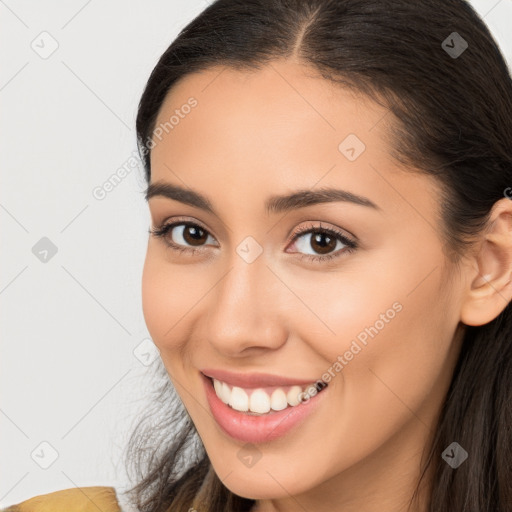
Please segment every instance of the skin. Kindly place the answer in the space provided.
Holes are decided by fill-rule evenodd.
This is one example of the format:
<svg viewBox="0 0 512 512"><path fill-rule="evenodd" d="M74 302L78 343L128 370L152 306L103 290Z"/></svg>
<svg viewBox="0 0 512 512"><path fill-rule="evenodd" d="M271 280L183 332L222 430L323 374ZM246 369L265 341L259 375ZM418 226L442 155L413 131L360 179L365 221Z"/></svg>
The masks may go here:
<svg viewBox="0 0 512 512"><path fill-rule="evenodd" d="M200 249L195 255L171 250L162 238L150 236L143 273L143 310L147 326L171 379L195 425L218 477L235 494L259 500L254 509L259 512L304 510L386 512L406 510L420 474L421 457L430 440L460 349L464 325L481 325L494 319L511 299L511 201L505 198L494 205L491 228L457 266L447 258L441 238L440 194L433 178L398 167L385 141L393 126L385 108L314 75L313 70L295 61L275 61L255 72L216 68L187 76L170 91L156 121L162 124L193 95L199 104L153 147L151 184L159 181L188 187L208 197L219 216L159 195L148 200L152 227L177 220L198 223L209 238L197 247L182 238L188 225L175 227L166 237L181 246ZM348 350L353 340L397 302L403 307L330 381L322 405L301 427L276 440L256 446L262 457L250 468L236 456L243 444L222 433L211 414L197 369L207 367L252 372L267 372L316 381ZM285 214L266 214L263 205L268 196L321 187L341 188L366 197L378 205L379 210L347 202L331 202L293 210ZM298 227L321 224L357 237L359 246L351 253L340 253L345 246L339 241L330 251L341 255L324 263L298 259L303 254L321 255L310 233L292 241ZM352 163L338 150L339 144L351 133L363 141L367 149ZM264 252L249 265L235 249L248 236L252 236ZM425 486L412 510L426 510Z"/></svg>

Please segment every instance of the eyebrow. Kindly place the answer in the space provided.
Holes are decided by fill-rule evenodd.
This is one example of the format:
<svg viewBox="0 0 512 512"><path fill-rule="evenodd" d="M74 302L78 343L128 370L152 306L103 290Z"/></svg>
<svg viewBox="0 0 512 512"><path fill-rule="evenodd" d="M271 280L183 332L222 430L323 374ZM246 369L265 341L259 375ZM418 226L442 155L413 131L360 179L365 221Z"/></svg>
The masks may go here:
<svg viewBox="0 0 512 512"><path fill-rule="evenodd" d="M378 210L382 209L369 199L345 190L330 188L322 188L324 189L312 190L308 189L298 190L290 194L282 195L276 195L269 197L265 203L265 212L276 214L317 204L333 202L349 202L358 205L369 207ZM203 210L218 216L213 206L209 199L203 195L191 189L185 188L165 182L159 181L148 185L145 195L146 201L155 196L162 196Z"/></svg>

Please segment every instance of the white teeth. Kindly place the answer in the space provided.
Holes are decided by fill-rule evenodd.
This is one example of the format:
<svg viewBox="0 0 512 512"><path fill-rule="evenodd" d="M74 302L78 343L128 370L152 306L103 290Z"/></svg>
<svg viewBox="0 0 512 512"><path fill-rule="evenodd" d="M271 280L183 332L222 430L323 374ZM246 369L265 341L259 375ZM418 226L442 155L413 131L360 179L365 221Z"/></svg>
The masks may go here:
<svg viewBox="0 0 512 512"><path fill-rule="evenodd" d="M215 379L213 379L213 383L215 391L218 397L221 398L222 401L224 401L222 398L222 391L221 393L222 387L222 383L219 381Z"/></svg>
<svg viewBox="0 0 512 512"><path fill-rule="evenodd" d="M241 388L237 387L233 387L229 401L229 405L236 410L243 412L248 411L249 399L247 393Z"/></svg>
<svg viewBox="0 0 512 512"><path fill-rule="evenodd" d="M270 400L270 405L273 410L277 411L285 409L288 405L287 398L285 392L281 389L276 389L272 394Z"/></svg>
<svg viewBox="0 0 512 512"><path fill-rule="evenodd" d="M289 406L293 407L301 403L300 394L303 391L301 387L297 385L291 387L287 393L281 388L277 388L273 391L271 396L261 388L255 389L249 395L245 390L239 387L235 386L231 389L229 385L223 382L213 379L213 383L215 391L220 400L234 409L243 412L251 412L259 414L266 414L271 410L278 411L282 410Z"/></svg>
<svg viewBox="0 0 512 512"><path fill-rule="evenodd" d="M213 382L215 390L217 395L224 403L228 404L231 393L231 392L228 385L215 379L214 378Z"/></svg>
<svg viewBox="0 0 512 512"><path fill-rule="evenodd" d="M229 387L226 383L222 382L221 393L221 400L228 405L231 394L231 391Z"/></svg>
<svg viewBox="0 0 512 512"><path fill-rule="evenodd" d="M302 391L302 389L298 386L293 386L288 392L286 398L287 396L287 401L289 405L294 406L298 405L300 402L299 395Z"/></svg>
<svg viewBox="0 0 512 512"><path fill-rule="evenodd" d="M268 395L264 390L260 389L255 389L251 394L249 402L249 408L252 412L261 413L268 413L271 407L271 403L270 399Z"/></svg>

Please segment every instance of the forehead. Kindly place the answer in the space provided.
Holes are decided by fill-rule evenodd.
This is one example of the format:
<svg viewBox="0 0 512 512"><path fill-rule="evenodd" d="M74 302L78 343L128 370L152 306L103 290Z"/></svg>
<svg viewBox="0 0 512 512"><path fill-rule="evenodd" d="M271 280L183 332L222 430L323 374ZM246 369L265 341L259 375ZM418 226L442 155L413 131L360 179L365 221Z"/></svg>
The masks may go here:
<svg viewBox="0 0 512 512"><path fill-rule="evenodd" d="M223 128L222 135L242 135L248 130L253 130L253 134L267 140L277 133L283 137L315 132L324 137L336 140L349 132L356 133L361 138L375 130L376 135L380 130L377 126L388 113L386 108L378 105L364 95L320 77L313 69L288 61L276 61L256 70L237 70L226 67L216 67L186 75L173 86L161 108L155 125L162 126L175 114L179 115L180 131L176 123L169 131L170 135L186 134L187 126L196 128L193 118L208 119L208 125L202 127L202 132L211 135L219 128ZM179 112L188 109L187 104L193 97L198 104L188 113ZM191 119L185 123L187 117Z"/></svg>
<svg viewBox="0 0 512 512"><path fill-rule="evenodd" d="M151 155L152 167L152 181L167 181L192 186L197 189L219 191L219 185L245 197L269 196L268 190L286 190L319 186L336 186L374 199L377 204L399 205L404 196L390 189L389 175L399 171L399 165L391 159L386 139L392 127L393 118L386 108L375 103L365 96L321 78L311 69L288 61L278 61L257 70L243 71L225 67L217 67L187 75L174 86L163 103L156 121L156 130L160 129ZM399 179L409 195L418 189L418 180L427 181L427 176L401 172L395 179Z"/></svg>

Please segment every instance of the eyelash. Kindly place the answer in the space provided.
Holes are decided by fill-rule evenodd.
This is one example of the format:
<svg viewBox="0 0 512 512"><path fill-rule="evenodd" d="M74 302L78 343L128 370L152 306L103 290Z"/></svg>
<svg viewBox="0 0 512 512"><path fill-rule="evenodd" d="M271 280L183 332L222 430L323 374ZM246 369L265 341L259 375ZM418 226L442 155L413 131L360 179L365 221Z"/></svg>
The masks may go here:
<svg viewBox="0 0 512 512"><path fill-rule="evenodd" d="M326 234L335 238L343 243L346 247L331 254L320 256L299 253L299 260L306 259L310 261L323 262L351 253L358 248L358 244L354 241L348 238L342 233L334 228L325 228L321 226L306 226L298 229L291 240L292 243L305 234L314 233L319 233ZM192 222L176 221L175 222L162 225L158 227L154 227L149 230L150 235L158 238L162 238L169 248L180 253L186 252L192 255L201 251L201 249L185 247L169 241L164 238L171 229L180 225L185 225L199 228L210 234L207 230L200 225Z"/></svg>

